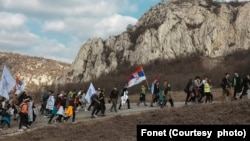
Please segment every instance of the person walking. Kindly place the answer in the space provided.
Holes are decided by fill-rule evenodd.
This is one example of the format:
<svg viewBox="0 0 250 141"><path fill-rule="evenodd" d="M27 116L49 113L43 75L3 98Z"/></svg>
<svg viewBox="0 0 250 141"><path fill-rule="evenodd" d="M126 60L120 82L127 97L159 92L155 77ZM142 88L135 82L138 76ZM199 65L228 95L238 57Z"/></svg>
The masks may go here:
<svg viewBox="0 0 250 141"><path fill-rule="evenodd" d="M153 95L152 93L152 98L151 102L150 107L154 107L153 104L158 101L159 97L160 88L159 87L159 82L158 81L154 84Z"/></svg>
<svg viewBox="0 0 250 141"><path fill-rule="evenodd" d="M167 83L167 86L164 91L165 95L165 100L166 104L163 104L163 106L167 104L167 102L169 102L172 108L173 106L174 108L174 104L172 96L171 83Z"/></svg>
<svg viewBox="0 0 250 141"><path fill-rule="evenodd" d="M230 77L229 73L225 73L224 78L223 77L221 85L222 89L222 95L224 100L225 98L225 101L229 101L230 97L232 97L231 88L231 82L229 77Z"/></svg>
<svg viewBox="0 0 250 141"><path fill-rule="evenodd" d="M48 122L48 124L51 124L52 119L56 116L57 116L58 109L60 108L63 95L64 94L58 94L56 97L56 99L54 103L54 108L53 106L52 114Z"/></svg>
<svg viewBox="0 0 250 141"><path fill-rule="evenodd" d="M59 122L60 124L62 122L62 118L65 117L65 112L64 114L66 107L67 99L67 95L65 94L60 93L62 94L62 95L60 103L60 105L57 104L57 109L58 107L57 114L56 112L57 117L54 121L55 123Z"/></svg>
<svg viewBox="0 0 250 141"><path fill-rule="evenodd" d="M128 95L128 88L126 83L124 87L122 90L121 95L122 93L121 97L121 101L119 106L119 110L121 110L121 108L126 102L127 104L128 109L131 109L130 105L130 101Z"/></svg>
<svg viewBox="0 0 250 141"><path fill-rule="evenodd" d="M146 100L146 88L144 84L142 84L141 87L141 91L138 103L137 104L138 107L142 101L143 102L145 107L146 105L147 107Z"/></svg>
<svg viewBox="0 0 250 141"><path fill-rule="evenodd" d="M117 108L118 94L117 86L114 86L113 89L110 94L110 100L112 104L110 110L112 113L114 109L115 112L117 112Z"/></svg>
<svg viewBox="0 0 250 141"><path fill-rule="evenodd" d="M19 129L18 131L21 132L24 130L22 128L26 129L29 128L28 125L28 106L29 98L25 98L27 99L23 99L23 101L20 105L19 116L20 116Z"/></svg>
<svg viewBox="0 0 250 141"><path fill-rule="evenodd" d="M99 96L100 106L101 116L105 116L105 112L106 108L105 103L105 91L103 88L100 92ZM98 112L95 114L98 115L99 111L98 109Z"/></svg>
<svg viewBox="0 0 250 141"><path fill-rule="evenodd" d="M247 75L243 78L243 89L242 93L240 97L241 100L242 96L247 95L247 91L249 90L250 86L250 75L249 74Z"/></svg>
<svg viewBox="0 0 250 141"><path fill-rule="evenodd" d="M70 102L64 113L65 114L64 118L64 122L67 122L72 116L72 123L75 123L75 112L74 105L74 101L70 101Z"/></svg>
<svg viewBox="0 0 250 141"><path fill-rule="evenodd" d="M210 84L211 80L209 80L207 77L206 80L204 84L204 95L206 96L205 101L206 105L209 101L209 103L212 103L213 99L213 96L211 92L211 84L210 86L211 82Z"/></svg>
<svg viewBox="0 0 250 141"><path fill-rule="evenodd" d="M185 105L189 105L187 103L191 101L192 100L193 86L193 79L189 79L184 89L184 91L186 94Z"/></svg>
<svg viewBox="0 0 250 141"><path fill-rule="evenodd" d="M93 102L93 108L94 106L92 113L91 114L92 119L93 118L97 117L97 114L100 110L100 102L99 97L101 90L102 89L98 88L96 93L91 96L91 102Z"/></svg>
<svg viewBox="0 0 250 141"><path fill-rule="evenodd" d="M195 97L195 103L197 104L202 102L200 100L201 96L201 89L202 85L203 85L199 76L196 76L193 82L194 91Z"/></svg>
<svg viewBox="0 0 250 141"><path fill-rule="evenodd" d="M232 87L234 88L233 99L234 100L235 100L239 99L242 93L243 83L242 84L243 81L239 74L237 73L239 72L235 72L234 75L232 82Z"/></svg>

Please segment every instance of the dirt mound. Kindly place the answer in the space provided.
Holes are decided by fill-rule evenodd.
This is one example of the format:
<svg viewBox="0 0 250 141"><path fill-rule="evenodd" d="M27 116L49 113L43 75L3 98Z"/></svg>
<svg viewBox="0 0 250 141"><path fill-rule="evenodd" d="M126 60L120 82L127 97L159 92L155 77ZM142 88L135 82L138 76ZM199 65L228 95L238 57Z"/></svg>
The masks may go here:
<svg viewBox="0 0 250 141"><path fill-rule="evenodd" d="M70 140L79 141L83 140L88 141L94 141L104 140L115 141L119 140L123 141L129 141L136 140L137 134L137 125L141 125L145 124L150 125L205 125L249 125L250 123L250 100L241 100L240 101L226 102L210 104L197 104L182 107L170 108L166 108L162 109L158 108L154 110L143 112L138 113L140 114L124 115L115 115L108 118L98 118L94 120L86 120L82 122L75 124L69 123L50 126L46 126L42 128L28 132L7 137L8 141L24 140L27 141L31 140L34 141L51 141L68 141Z"/></svg>

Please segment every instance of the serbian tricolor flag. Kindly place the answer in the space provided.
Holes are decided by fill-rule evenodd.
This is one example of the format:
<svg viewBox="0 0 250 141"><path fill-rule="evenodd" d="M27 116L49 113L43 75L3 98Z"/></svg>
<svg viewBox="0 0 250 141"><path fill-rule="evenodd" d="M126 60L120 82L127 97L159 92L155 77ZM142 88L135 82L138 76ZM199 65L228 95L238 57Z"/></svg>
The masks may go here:
<svg viewBox="0 0 250 141"><path fill-rule="evenodd" d="M141 82L144 80L146 80L146 77L143 69L141 65L139 68L138 68L128 77L127 82L127 86L128 88L140 83Z"/></svg>
<svg viewBox="0 0 250 141"><path fill-rule="evenodd" d="M17 76L16 79L16 90L15 94L17 94L17 95L24 91L25 89L25 87L22 81L21 82Z"/></svg>

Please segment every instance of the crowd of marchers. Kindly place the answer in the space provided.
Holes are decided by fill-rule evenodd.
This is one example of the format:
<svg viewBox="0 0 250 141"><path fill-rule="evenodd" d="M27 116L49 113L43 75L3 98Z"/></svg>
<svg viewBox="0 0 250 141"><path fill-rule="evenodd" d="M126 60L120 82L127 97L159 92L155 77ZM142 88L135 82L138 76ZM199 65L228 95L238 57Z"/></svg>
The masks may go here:
<svg viewBox="0 0 250 141"><path fill-rule="evenodd" d="M17 130L21 132L27 129L31 128L33 122L35 122L38 115L48 119L47 124L58 124L68 122L76 123L76 113L81 111L83 111L90 115L91 118L101 117L106 115L106 102L111 104L109 111L112 112L119 113L119 110L126 105L127 109L131 109L127 84L119 90L115 84L111 91L107 92L104 88L97 88L95 93L91 95L90 102L86 99L87 91L80 88L79 90L61 91L57 94L56 94L51 90L44 92L41 97L41 105L36 105L33 100L31 95L25 91L18 95L13 92L10 93L10 99L2 98L0 105L0 113L1 117L0 130L7 128L11 128L11 124L14 120L18 122L18 128ZM174 107L174 101L171 88L171 83L166 80L165 79L161 85L159 81L156 81L151 89L146 87L144 84L141 84L140 91L136 105L140 106L141 102L145 106L155 107L156 106L163 108L167 106L167 102L172 107ZM212 81L209 77L205 76L202 78L199 76L195 76L194 78L190 78L184 88L184 92L186 93L186 97L184 101L185 105L191 104L209 103L213 103ZM221 90L224 101L232 101L240 99L244 96L249 95L250 97L250 79L249 75L241 76L236 71L231 78L229 73L225 73L225 74L221 81ZM152 95L151 99L146 99L147 90L150 90ZM36 110L38 106L40 110Z"/></svg>

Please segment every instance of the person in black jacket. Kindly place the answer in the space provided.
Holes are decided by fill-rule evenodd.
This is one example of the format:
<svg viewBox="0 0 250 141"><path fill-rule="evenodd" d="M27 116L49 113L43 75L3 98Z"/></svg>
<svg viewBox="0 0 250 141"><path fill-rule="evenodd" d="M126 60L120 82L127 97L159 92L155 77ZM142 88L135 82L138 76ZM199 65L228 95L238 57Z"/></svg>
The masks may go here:
<svg viewBox="0 0 250 141"><path fill-rule="evenodd" d="M105 104L105 91L103 88L100 92L99 96L100 106L101 116L104 116L105 114L106 107ZM98 115L99 111L97 111L96 115Z"/></svg>
<svg viewBox="0 0 250 141"><path fill-rule="evenodd" d="M113 112L113 108L115 112L117 112L117 108L118 94L119 93L117 89L117 86L114 86L113 89L110 94L110 100L112 104L110 110L112 112Z"/></svg>
<svg viewBox="0 0 250 141"><path fill-rule="evenodd" d="M192 94L193 88L192 84L193 86L193 79L189 79L188 83L186 85L184 90L186 94L185 106L186 105L188 104L186 103L190 101L194 99L191 98L193 98L191 94Z"/></svg>
<svg viewBox="0 0 250 141"><path fill-rule="evenodd" d="M243 83L242 81L243 85L243 89L242 94L240 97L240 99L241 99L243 95L247 95L247 90L249 90L250 86L250 75L246 75L243 79Z"/></svg>
<svg viewBox="0 0 250 141"><path fill-rule="evenodd" d="M222 96L225 97L225 100L228 101L232 94L231 93L231 82L229 76L230 76L229 73L225 73L225 75L223 79L222 80L221 86L222 88Z"/></svg>
<svg viewBox="0 0 250 141"><path fill-rule="evenodd" d="M159 82L158 81L154 84L154 88L152 96L152 100L150 106L150 107L154 107L153 104L158 101L159 97L160 87L159 86Z"/></svg>

